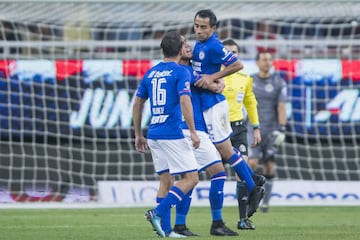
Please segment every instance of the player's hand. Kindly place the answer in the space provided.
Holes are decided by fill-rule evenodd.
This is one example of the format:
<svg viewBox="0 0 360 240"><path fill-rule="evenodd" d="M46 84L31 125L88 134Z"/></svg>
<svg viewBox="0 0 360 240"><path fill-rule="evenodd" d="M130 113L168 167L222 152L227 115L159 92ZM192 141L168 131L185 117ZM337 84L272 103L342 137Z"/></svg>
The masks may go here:
<svg viewBox="0 0 360 240"><path fill-rule="evenodd" d="M211 77L211 75L205 74L201 74L200 77L201 77L200 79L196 81L194 85L197 87L203 88L207 89L214 81Z"/></svg>
<svg viewBox="0 0 360 240"><path fill-rule="evenodd" d="M217 84L218 88L216 92L219 93L220 93L224 90L225 86L225 84L224 79L218 79L218 83Z"/></svg>
<svg viewBox="0 0 360 240"><path fill-rule="evenodd" d="M196 133L191 133L190 136L192 143L192 144L195 149L199 148L200 144L200 140Z"/></svg>
<svg viewBox="0 0 360 240"><path fill-rule="evenodd" d="M254 134L254 138L253 138L254 140L251 146L253 148L257 146L259 143L260 145L261 140L261 136L260 129L258 128L256 129L254 129L253 134Z"/></svg>
<svg viewBox="0 0 360 240"><path fill-rule="evenodd" d="M142 153L144 153L148 152L149 149L146 138L142 136L140 137L135 137L135 146L136 150Z"/></svg>
<svg viewBox="0 0 360 240"><path fill-rule="evenodd" d="M219 79L209 85L208 87L208 91L209 90L216 93L221 93L225 87L225 84L223 79Z"/></svg>

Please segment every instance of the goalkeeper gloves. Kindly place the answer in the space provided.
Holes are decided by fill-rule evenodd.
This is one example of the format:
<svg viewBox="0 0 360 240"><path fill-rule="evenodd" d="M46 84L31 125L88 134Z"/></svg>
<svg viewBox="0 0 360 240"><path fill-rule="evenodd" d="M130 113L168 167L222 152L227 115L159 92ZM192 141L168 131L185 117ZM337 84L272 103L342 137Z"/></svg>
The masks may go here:
<svg viewBox="0 0 360 240"><path fill-rule="evenodd" d="M273 144L275 147L279 147L280 146L284 143L286 137L285 133L286 127L287 126L281 125L279 129L272 132Z"/></svg>

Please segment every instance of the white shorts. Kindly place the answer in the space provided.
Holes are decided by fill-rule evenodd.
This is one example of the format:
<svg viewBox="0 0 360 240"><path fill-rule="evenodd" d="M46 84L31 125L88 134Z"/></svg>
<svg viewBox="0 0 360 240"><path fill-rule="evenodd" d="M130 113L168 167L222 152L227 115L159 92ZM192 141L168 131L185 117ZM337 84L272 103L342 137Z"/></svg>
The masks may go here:
<svg viewBox="0 0 360 240"><path fill-rule="evenodd" d="M195 149L194 150L195 157L198 164L198 170L200 171L204 170L208 167L218 162L222 162L220 154L217 150L213 143L211 141L208 134L202 131L196 131L198 136L200 140L200 144L199 148ZM183 128L183 132L185 136L189 141L191 144L190 131L188 130Z"/></svg>
<svg viewBox="0 0 360 240"><path fill-rule="evenodd" d="M230 124L229 113L229 108L226 100L221 102L208 109L203 112L204 119L207 127L208 133L212 142L216 144L219 143L223 142L228 139L231 135L232 133L232 129Z"/></svg>
<svg viewBox="0 0 360 240"><path fill-rule="evenodd" d="M182 139L166 140L160 140L148 139L147 142L150 149L154 165L155 171L160 174L168 170L171 175L186 173L193 171L197 171L197 163L194 154L192 145L190 145L187 139L183 138Z"/></svg>

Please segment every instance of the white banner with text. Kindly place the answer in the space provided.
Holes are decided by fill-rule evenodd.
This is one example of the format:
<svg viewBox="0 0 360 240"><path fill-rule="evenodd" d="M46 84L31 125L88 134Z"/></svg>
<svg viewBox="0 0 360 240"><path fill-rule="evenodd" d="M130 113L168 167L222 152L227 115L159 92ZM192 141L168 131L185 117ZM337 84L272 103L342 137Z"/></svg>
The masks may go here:
<svg viewBox="0 0 360 240"><path fill-rule="evenodd" d="M317 205L321 206L342 205L360 205L360 182L354 181L313 181L293 180L279 181L274 182L273 192L271 198L271 205L276 206L296 206ZM154 206L157 191L159 184L157 181L99 181L98 186L99 202L105 204L114 204L122 206ZM208 206L209 202L208 198L210 186L210 181L202 181L194 188L192 196L192 206ZM226 181L224 189L224 206L236 206L237 202L235 192L236 182Z"/></svg>

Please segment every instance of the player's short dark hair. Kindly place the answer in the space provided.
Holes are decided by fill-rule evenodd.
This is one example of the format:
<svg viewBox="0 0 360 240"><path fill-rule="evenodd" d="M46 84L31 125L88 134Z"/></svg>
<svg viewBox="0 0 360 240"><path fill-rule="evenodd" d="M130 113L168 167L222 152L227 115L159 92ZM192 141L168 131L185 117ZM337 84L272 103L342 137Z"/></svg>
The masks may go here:
<svg viewBox="0 0 360 240"><path fill-rule="evenodd" d="M182 49L183 41L182 41L180 33L176 31L168 31L164 36L161 42L160 46L163 52L164 57L168 58L169 57L176 57Z"/></svg>
<svg viewBox="0 0 360 240"><path fill-rule="evenodd" d="M209 9L203 9L205 10L201 10L196 13L194 19L198 16L201 18L209 18L209 23L211 27L216 26L217 26L218 22L217 23L217 18L213 11Z"/></svg>
<svg viewBox="0 0 360 240"><path fill-rule="evenodd" d="M272 55L270 51L266 50L262 50L257 52L255 60L258 61L260 59L260 55L262 54L269 53L271 55Z"/></svg>
<svg viewBox="0 0 360 240"><path fill-rule="evenodd" d="M230 38L231 39L227 39L222 42L224 46L225 45L232 46L236 46L238 51L239 52L240 52L240 48L238 44L237 44L235 40Z"/></svg>

